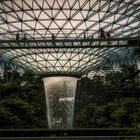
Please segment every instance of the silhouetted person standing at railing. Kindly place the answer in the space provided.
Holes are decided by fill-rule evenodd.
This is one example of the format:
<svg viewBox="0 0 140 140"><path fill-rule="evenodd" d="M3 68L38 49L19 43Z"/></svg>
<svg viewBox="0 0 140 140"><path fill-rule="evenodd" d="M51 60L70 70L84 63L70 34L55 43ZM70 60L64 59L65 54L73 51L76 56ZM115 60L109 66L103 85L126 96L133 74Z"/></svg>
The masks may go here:
<svg viewBox="0 0 140 140"><path fill-rule="evenodd" d="M55 40L55 36L53 32L52 36L52 40Z"/></svg>
<svg viewBox="0 0 140 140"><path fill-rule="evenodd" d="M19 40L19 33L17 33L16 36L16 40Z"/></svg>
<svg viewBox="0 0 140 140"><path fill-rule="evenodd" d="M84 32L84 39L86 39L86 32Z"/></svg>
<svg viewBox="0 0 140 140"><path fill-rule="evenodd" d="M53 32L52 37L52 45L55 46L55 41L54 41L56 37L55 36Z"/></svg>
<svg viewBox="0 0 140 140"><path fill-rule="evenodd" d="M106 39L104 38L106 38L105 33L103 29L104 28L100 28L100 38Z"/></svg>
<svg viewBox="0 0 140 140"><path fill-rule="evenodd" d="M111 37L111 30L109 30L106 35L108 39L109 38Z"/></svg>
<svg viewBox="0 0 140 140"><path fill-rule="evenodd" d="M23 38L21 39L26 40L27 40L27 38L26 34L23 34ZM26 45L26 42L24 42L24 45Z"/></svg>
<svg viewBox="0 0 140 140"><path fill-rule="evenodd" d="M23 40L27 40L27 38L26 34L24 34L23 39Z"/></svg>
<svg viewBox="0 0 140 140"><path fill-rule="evenodd" d="M111 39L110 38L111 36L111 30L109 30L106 35L108 39ZM110 40L108 40L108 45L112 45L111 44Z"/></svg>

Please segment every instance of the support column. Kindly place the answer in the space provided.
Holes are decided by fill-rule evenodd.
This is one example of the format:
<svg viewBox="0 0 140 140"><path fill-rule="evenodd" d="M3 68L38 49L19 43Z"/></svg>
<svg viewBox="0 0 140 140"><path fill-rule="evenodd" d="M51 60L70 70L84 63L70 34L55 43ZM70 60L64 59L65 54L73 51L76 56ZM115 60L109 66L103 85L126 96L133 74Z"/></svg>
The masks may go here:
<svg viewBox="0 0 140 140"><path fill-rule="evenodd" d="M73 114L74 108L75 94L77 82L78 79L74 77L45 77L47 78L43 78L44 85L45 91L46 100L47 108L47 115L49 128L72 128L73 122Z"/></svg>

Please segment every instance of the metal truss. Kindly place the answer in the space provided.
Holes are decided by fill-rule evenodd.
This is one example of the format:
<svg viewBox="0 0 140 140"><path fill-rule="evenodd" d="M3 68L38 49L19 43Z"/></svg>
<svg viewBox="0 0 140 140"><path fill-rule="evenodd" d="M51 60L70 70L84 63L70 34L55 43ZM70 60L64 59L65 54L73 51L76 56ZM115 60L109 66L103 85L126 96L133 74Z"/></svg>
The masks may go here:
<svg viewBox="0 0 140 140"><path fill-rule="evenodd" d="M2 58L6 58L10 60L11 64L12 63L18 64L27 68L33 71L38 74L45 76L60 75L69 75L79 77L95 69L104 65L109 62L125 61L131 61L135 60L132 47L126 48L127 47L115 48L110 47L112 48L49 48L21 49L6 49L5 51L1 50L0 55Z"/></svg>
<svg viewBox="0 0 140 140"><path fill-rule="evenodd" d="M79 76L105 64L109 61L113 62L131 60L133 59L139 61L133 54L133 50L132 46L139 46L139 38L136 44L129 42L129 38L138 38L140 33L140 0L103 0L33 0L2 0L0 3L0 58L4 60L8 60L12 63L16 63L30 69L39 74L55 75L72 75ZM111 29L111 37L114 40L105 40L99 39L100 28L104 28L105 34ZM16 40L17 35L18 39Z"/></svg>
<svg viewBox="0 0 140 140"><path fill-rule="evenodd" d="M57 38L82 38L83 36L90 37L99 38L99 29L102 28L106 31L111 30L112 32L112 37L118 38L121 37L137 37L140 29L139 19L140 15L140 0L118 0L120 1L114 0L109 1L107 0L67 0L11 0L13 1L8 0L4 0L0 2L0 32L1 38L15 38L15 34L18 33L22 36L27 35L27 38L33 39L46 38L51 38L52 34Z"/></svg>
<svg viewBox="0 0 140 140"><path fill-rule="evenodd" d="M116 48L125 47L136 47L140 46L140 38L115 38L116 39L112 38L108 39L70 39L64 40L66 39L56 40L57 39L51 40L22 40L0 40L0 49L28 49L43 48L47 48L45 49L52 48L86 48L103 48L118 47Z"/></svg>

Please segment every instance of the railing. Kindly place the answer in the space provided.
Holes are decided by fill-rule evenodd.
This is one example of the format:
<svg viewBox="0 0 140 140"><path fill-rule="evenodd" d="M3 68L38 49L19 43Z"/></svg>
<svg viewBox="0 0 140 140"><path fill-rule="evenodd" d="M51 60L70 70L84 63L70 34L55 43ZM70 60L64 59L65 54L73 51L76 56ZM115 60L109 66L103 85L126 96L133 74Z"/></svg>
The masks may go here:
<svg viewBox="0 0 140 140"><path fill-rule="evenodd" d="M139 47L140 45L140 38L111 38L109 39L59 39L41 40L30 40L26 39L16 40L0 40L0 49L24 49L30 48L28 49L35 48L93 48L110 47Z"/></svg>
<svg viewBox="0 0 140 140"><path fill-rule="evenodd" d="M0 132L0 138L5 137L50 137L54 136L61 137L77 137L88 136L97 137L101 136L108 137L136 137L136 133L135 129L127 128L95 128L84 129L80 128L78 129L1 129Z"/></svg>

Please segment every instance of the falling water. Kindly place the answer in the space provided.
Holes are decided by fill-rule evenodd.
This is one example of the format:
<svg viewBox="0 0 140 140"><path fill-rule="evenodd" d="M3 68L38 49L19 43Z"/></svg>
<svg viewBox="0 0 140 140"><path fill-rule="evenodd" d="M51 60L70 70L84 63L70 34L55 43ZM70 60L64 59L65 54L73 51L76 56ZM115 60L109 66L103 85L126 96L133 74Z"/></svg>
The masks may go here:
<svg viewBox="0 0 140 140"><path fill-rule="evenodd" d="M77 81L77 78L71 77L47 77L43 79L45 90L46 101L47 107L47 115L49 128L71 128L73 123L73 115L74 107L75 93Z"/></svg>

